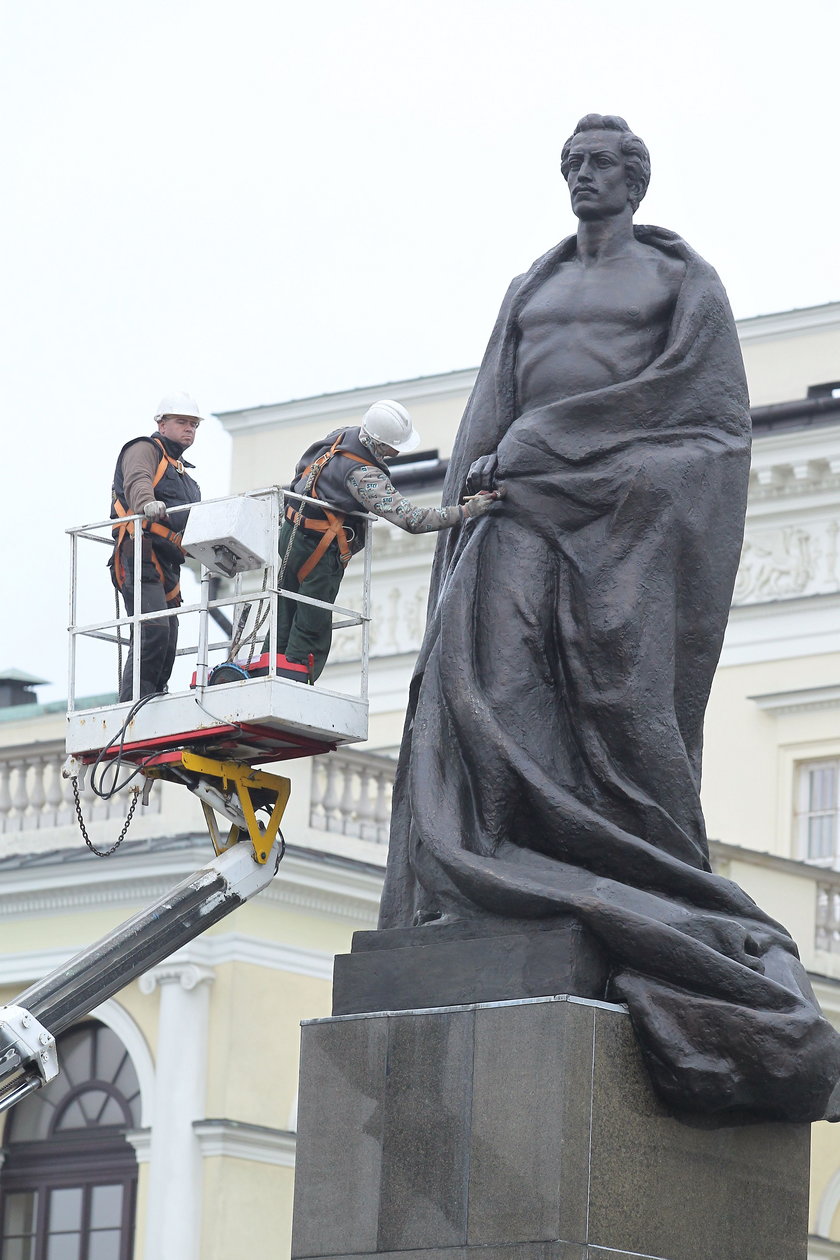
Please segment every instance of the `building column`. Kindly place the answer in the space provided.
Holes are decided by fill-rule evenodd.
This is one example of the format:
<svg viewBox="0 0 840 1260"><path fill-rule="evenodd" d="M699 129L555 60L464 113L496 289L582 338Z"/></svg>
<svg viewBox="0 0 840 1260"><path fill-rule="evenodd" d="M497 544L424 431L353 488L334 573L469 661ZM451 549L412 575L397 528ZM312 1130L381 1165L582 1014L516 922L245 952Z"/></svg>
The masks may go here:
<svg viewBox="0 0 840 1260"><path fill-rule="evenodd" d="M202 1174L200 1150L192 1122L204 1118L209 1014L209 986L213 979L213 971L195 964L171 960L151 970L138 980L142 994L149 995L160 988L159 1021L156 1060L154 1122L151 1133L149 1157L149 1185L144 1253L146 1260L199 1260L202 1199Z"/></svg>

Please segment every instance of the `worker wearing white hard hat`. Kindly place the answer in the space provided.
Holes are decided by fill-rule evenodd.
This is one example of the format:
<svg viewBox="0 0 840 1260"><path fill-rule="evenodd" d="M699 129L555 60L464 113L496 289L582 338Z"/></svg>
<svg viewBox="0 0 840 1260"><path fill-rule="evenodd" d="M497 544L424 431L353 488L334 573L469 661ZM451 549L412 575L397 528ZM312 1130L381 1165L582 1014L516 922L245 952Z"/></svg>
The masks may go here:
<svg viewBox="0 0 840 1260"><path fill-rule="evenodd" d="M482 492L462 504L437 508L417 506L399 492L392 481L385 461L417 449L421 440L405 407L393 400L379 400L368 409L360 424L334 431L308 448L299 461L290 490L296 495L323 501L323 508L288 497L279 540L282 588L333 604L349 559L364 545L366 521L354 513L372 513L413 534L442 530L487 513L502 491ZM288 676L314 681L324 669L331 644L332 612L280 597L278 602L277 669ZM270 650L267 636L262 651Z"/></svg>
<svg viewBox="0 0 840 1260"><path fill-rule="evenodd" d="M112 489L111 516L114 520L114 551L111 561L113 581L122 594L128 615L134 614L134 554L135 522L125 518L142 514L141 612L162 611L180 606L180 568L185 556L180 543L188 512L172 512L173 507L200 501L200 488L188 471L194 467L183 456L192 445L202 418L196 401L187 393L175 393L163 396L154 415L157 432L132 439L122 447L117 460ZM141 622L140 697L165 690L174 664L178 629L176 616ZM120 685L120 700L130 700L133 690L133 654L129 650Z"/></svg>
<svg viewBox="0 0 840 1260"><path fill-rule="evenodd" d="M421 439L414 427L409 414L402 405L391 400L383 400L373 404L366 412L359 431L382 445L390 447L399 454L410 453L419 447Z"/></svg>

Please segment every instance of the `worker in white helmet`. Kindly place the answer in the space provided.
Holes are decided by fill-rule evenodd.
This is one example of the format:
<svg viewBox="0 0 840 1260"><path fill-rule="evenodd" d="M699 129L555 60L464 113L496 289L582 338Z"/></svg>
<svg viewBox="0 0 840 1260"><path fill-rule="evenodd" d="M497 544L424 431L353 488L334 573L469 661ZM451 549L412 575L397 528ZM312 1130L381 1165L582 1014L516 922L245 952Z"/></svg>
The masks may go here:
<svg viewBox="0 0 840 1260"><path fill-rule="evenodd" d="M360 510L372 513L413 534L443 530L487 512L504 491L481 492L463 504L437 508L416 506L401 494L391 482L385 460L416 449L421 441L405 408L398 402L383 399L369 407L360 425L334 431L310 446L299 460L290 490L325 502L322 508L289 500L279 538L283 588L333 604L349 559L365 544L365 519L346 515ZM278 600L277 672L314 682L325 666L331 644L332 618L330 611L282 598ZM268 635L262 649L269 651Z"/></svg>
<svg viewBox="0 0 840 1260"><path fill-rule="evenodd" d="M163 396L154 417L157 433L132 439L123 446L118 456L112 490L111 516L118 523L113 527L114 551L111 562L114 583L121 592L128 615L134 614L134 551L135 523L121 519L142 513L141 612L161 611L180 606L180 567L185 557L180 543L188 512L168 513L169 508L201 500L200 488L187 470L194 467L182 457L192 445L202 418L196 401L185 392ZM176 653L178 628L176 616L141 623L140 697L164 691L170 677ZM119 698L126 701L132 697L133 662L130 650L121 681Z"/></svg>

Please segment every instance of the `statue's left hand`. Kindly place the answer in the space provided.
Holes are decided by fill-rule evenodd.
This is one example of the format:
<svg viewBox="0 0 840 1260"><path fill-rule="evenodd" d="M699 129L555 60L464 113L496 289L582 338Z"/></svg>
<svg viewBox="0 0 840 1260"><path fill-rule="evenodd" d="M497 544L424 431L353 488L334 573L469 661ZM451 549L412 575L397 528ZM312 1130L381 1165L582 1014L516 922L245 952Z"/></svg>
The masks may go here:
<svg viewBox="0 0 840 1260"><path fill-rule="evenodd" d="M482 490L495 490L495 479L498 466L498 458L495 452L491 454L480 457L474 461L469 470L465 484L467 494L474 494Z"/></svg>

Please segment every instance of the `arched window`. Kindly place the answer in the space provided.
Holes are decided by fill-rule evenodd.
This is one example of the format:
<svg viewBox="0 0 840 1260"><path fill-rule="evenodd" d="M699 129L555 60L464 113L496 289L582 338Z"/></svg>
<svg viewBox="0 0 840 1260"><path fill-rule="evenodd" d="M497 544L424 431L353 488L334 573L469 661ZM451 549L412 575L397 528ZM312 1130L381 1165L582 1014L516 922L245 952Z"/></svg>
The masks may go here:
<svg viewBox="0 0 840 1260"><path fill-rule="evenodd" d="M126 1050L113 1032L100 1023L88 1020L58 1038L60 1074L52 1083L23 1100L8 1114L3 1151L5 1157L0 1177L0 1260L131 1260L137 1173L135 1152L124 1136L127 1129L138 1127L140 1094L136 1073Z"/></svg>

